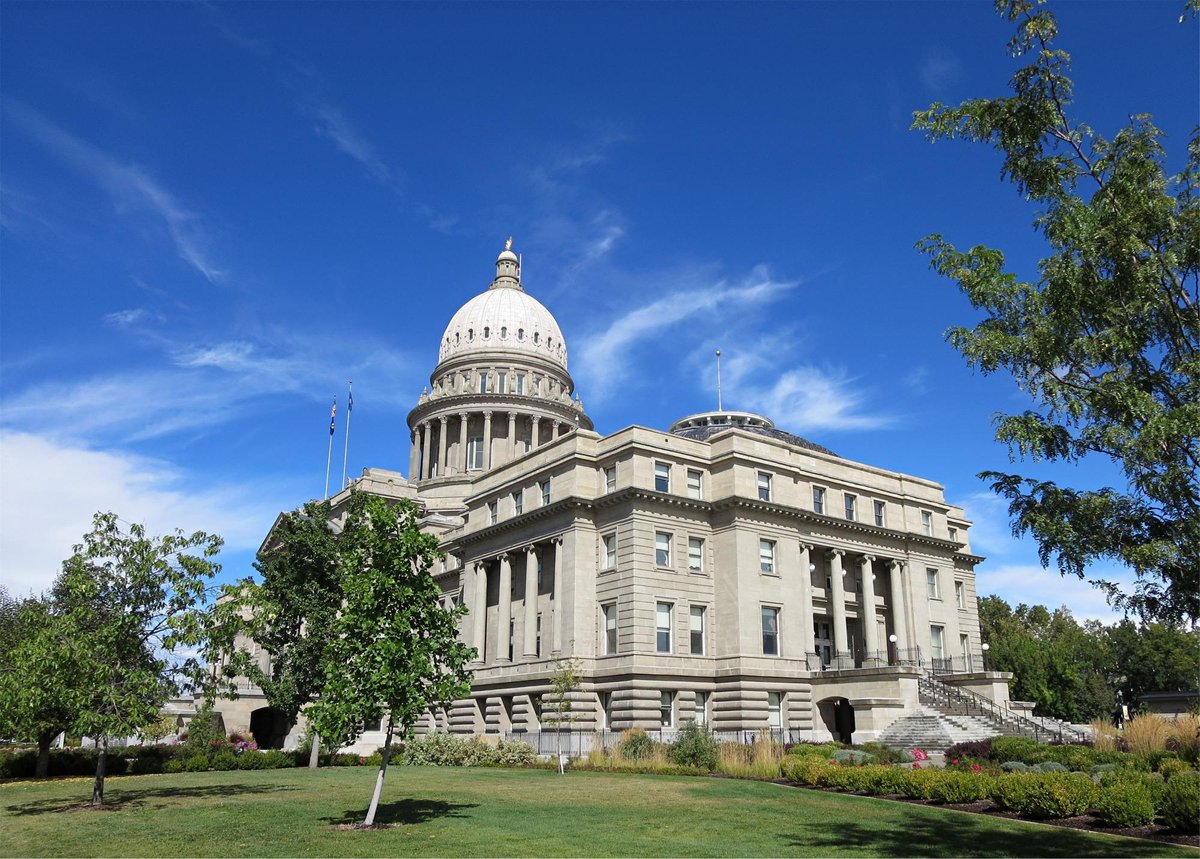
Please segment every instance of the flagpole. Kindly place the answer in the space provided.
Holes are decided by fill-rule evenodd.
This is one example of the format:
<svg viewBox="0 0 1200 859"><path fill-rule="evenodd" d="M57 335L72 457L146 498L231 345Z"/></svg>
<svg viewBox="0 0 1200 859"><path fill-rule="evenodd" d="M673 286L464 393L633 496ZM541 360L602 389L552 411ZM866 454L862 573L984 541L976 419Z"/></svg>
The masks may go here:
<svg viewBox="0 0 1200 859"><path fill-rule="evenodd" d="M352 381L348 381L349 394L346 415L346 436L344 442L343 466L341 488L345 488L346 484L347 458L348 456L348 445L350 434L351 419L353 406L352 387Z"/></svg>
<svg viewBox="0 0 1200 859"><path fill-rule="evenodd" d="M325 487L324 498L328 499L329 495L328 490L333 437L335 429L336 407L336 397L334 397L331 412L327 458L327 463L325 475Z"/></svg>

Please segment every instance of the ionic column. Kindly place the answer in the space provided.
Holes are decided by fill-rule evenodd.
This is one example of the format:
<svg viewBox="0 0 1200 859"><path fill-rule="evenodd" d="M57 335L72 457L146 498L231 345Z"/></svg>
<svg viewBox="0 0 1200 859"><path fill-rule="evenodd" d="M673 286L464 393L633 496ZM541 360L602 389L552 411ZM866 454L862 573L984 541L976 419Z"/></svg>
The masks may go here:
<svg viewBox="0 0 1200 859"><path fill-rule="evenodd" d="M478 650L477 662L482 663L487 662L487 657L491 655L487 651L486 628L487 593L488 580L486 563L481 561L474 564L474 574L475 590L473 596L473 604L471 610L474 617L474 644Z"/></svg>
<svg viewBox="0 0 1200 859"><path fill-rule="evenodd" d="M888 563L890 575L890 600L894 634L896 638L897 658L907 646L907 634L903 578L904 562L897 560L890 560Z"/></svg>
<svg viewBox="0 0 1200 859"><path fill-rule="evenodd" d="M503 552L499 557L500 561L500 570L498 612L498 651L496 661L502 663L507 663L511 661L509 654L510 632L512 616L511 605L512 575L510 555Z"/></svg>
<svg viewBox="0 0 1200 859"><path fill-rule="evenodd" d="M553 596L553 635L552 652L558 655L562 650L562 619L564 612L562 601L563 596L562 581L563 559L563 539L561 535L550 540L554 551L554 575L552 592Z"/></svg>
<svg viewBox="0 0 1200 859"><path fill-rule="evenodd" d="M438 459L437 462L439 474L443 476L449 472L446 462L447 452L447 428L449 416L440 416Z"/></svg>
<svg viewBox="0 0 1200 859"><path fill-rule="evenodd" d="M431 451L432 427L430 421L425 421L421 424L423 436L423 458L421 466L421 478L425 479L431 476Z"/></svg>
<svg viewBox="0 0 1200 859"><path fill-rule="evenodd" d="M491 465L491 432L492 412L487 410L484 414L483 449L483 468L485 471L490 469Z"/></svg>
<svg viewBox="0 0 1200 859"><path fill-rule="evenodd" d="M531 419L531 447L535 450L539 448L540 444L540 416L535 415Z"/></svg>
<svg viewBox="0 0 1200 859"><path fill-rule="evenodd" d="M801 635L800 644L805 657L815 652L814 625L814 617L812 596L811 573L810 566L812 545L800 543L800 565L799 586L801 621Z"/></svg>
<svg viewBox="0 0 1200 859"><path fill-rule="evenodd" d="M410 448L410 459L408 473L408 478L411 482L420 478L417 472L419 465L420 448L419 447L419 431L415 427L410 434L411 445Z"/></svg>
<svg viewBox="0 0 1200 859"><path fill-rule="evenodd" d="M468 470L468 455L467 451L468 443L468 419L469 417L467 413L459 413L460 426L459 441L459 450L460 474L466 474Z"/></svg>
<svg viewBox="0 0 1200 859"><path fill-rule="evenodd" d="M860 606L860 622L863 632L864 646L868 659L877 661L871 664L877 664L878 659L875 655L879 649L877 630L874 583L873 578L873 566L874 556L864 554L861 558L860 574L862 579L862 598Z"/></svg>
<svg viewBox="0 0 1200 859"><path fill-rule="evenodd" d="M843 550L831 549L827 553L831 566L831 594L829 598L832 612L834 643L834 668L849 667L843 663L843 657L848 654L848 641L842 561Z"/></svg>
<svg viewBox="0 0 1200 859"><path fill-rule="evenodd" d="M538 598L537 587L537 550L535 546L530 546L527 550L525 580L524 633L524 658L529 659L537 658L537 640L536 631Z"/></svg>
<svg viewBox="0 0 1200 859"><path fill-rule="evenodd" d="M516 432L516 424L517 412L508 412L508 446L509 450L508 461L515 459L517 455Z"/></svg>

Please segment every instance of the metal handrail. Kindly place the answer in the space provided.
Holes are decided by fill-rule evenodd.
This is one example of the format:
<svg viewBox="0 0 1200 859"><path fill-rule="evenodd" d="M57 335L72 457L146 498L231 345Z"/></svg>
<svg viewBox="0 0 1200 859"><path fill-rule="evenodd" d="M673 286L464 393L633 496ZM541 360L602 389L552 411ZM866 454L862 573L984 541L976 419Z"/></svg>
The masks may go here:
<svg viewBox="0 0 1200 859"><path fill-rule="evenodd" d="M1078 732L1061 724L1053 728L1047 727L1045 723L1016 712L968 689L947 684L932 673L928 673L919 678L919 686L928 694L935 698L941 697L948 704L958 704L977 709L990 714L1002 724L1010 723L1024 730L1033 732L1035 738L1041 743L1044 734L1062 741L1065 737L1079 742L1084 739Z"/></svg>

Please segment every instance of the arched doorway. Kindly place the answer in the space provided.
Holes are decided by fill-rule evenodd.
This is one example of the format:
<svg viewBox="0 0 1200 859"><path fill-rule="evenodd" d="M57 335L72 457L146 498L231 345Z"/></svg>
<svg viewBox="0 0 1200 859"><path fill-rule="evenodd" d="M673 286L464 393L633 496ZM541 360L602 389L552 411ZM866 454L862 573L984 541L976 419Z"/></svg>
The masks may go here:
<svg viewBox="0 0 1200 859"><path fill-rule="evenodd" d="M253 735L258 746L262 749L281 749L290 727L285 714L280 710L270 707L264 707L253 711L250 720L250 731Z"/></svg>
<svg viewBox="0 0 1200 859"><path fill-rule="evenodd" d="M836 697L818 701L817 708L825 728L829 731L836 740L845 743L851 743L853 733L855 729L855 721L853 708L846 698Z"/></svg>

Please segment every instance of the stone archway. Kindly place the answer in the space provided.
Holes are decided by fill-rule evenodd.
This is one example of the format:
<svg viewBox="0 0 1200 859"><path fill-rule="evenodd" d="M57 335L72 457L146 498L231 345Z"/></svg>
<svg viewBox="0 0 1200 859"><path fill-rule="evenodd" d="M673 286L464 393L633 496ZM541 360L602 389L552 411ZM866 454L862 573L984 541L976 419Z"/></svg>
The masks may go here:
<svg viewBox="0 0 1200 859"><path fill-rule="evenodd" d="M848 699L841 697L831 697L817 702L817 709L824 726L835 739L843 743L850 743L855 729L855 722L854 711Z"/></svg>
<svg viewBox="0 0 1200 859"><path fill-rule="evenodd" d="M282 749L286 737L290 728L285 714L276 708L268 707L263 707L252 711L250 718L250 731L260 749Z"/></svg>

